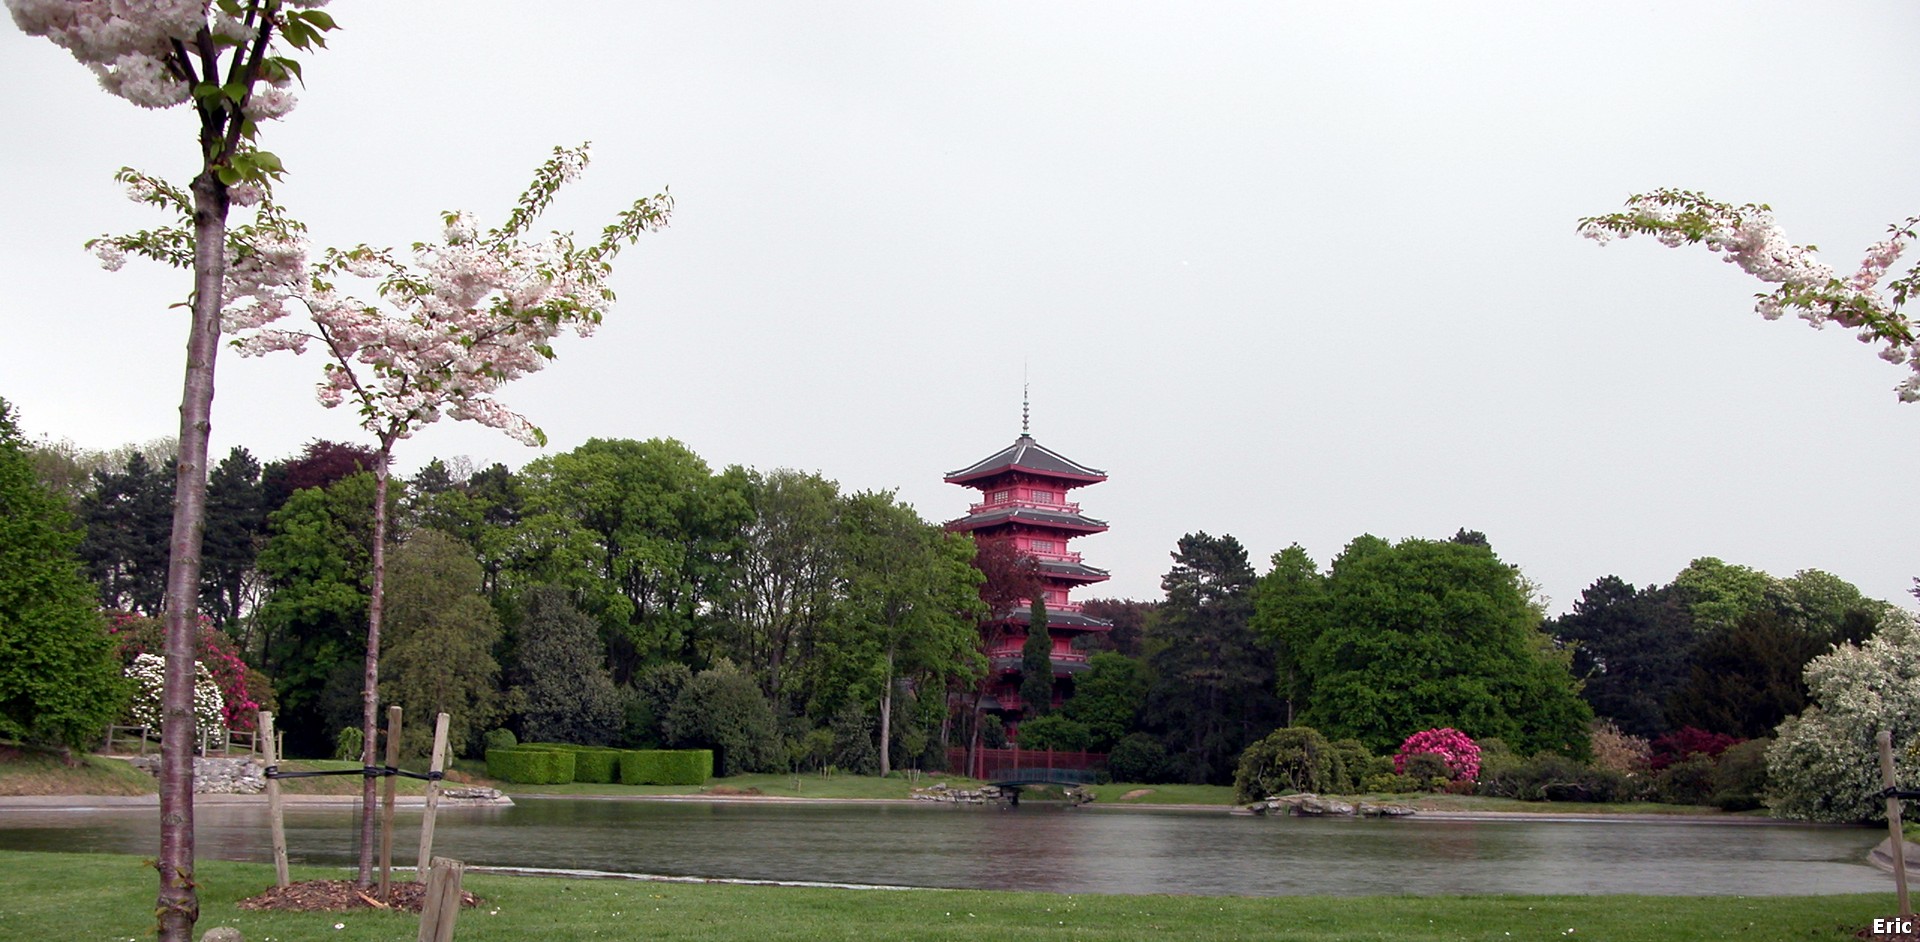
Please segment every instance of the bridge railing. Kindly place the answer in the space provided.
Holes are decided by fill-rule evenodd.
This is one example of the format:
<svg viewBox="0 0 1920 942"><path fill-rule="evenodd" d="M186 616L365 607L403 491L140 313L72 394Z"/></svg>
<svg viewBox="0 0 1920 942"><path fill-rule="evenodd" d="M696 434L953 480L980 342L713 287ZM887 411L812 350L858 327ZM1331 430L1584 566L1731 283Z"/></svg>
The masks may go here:
<svg viewBox="0 0 1920 942"><path fill-rule="evenodd" d="M970 758L964 748L949 749L949 767L961 771L971 777L985 781L1052 781L1064 783L1090 783L1106 767L1107 753L1024 749L1012 748L980 748Z"/></svg>

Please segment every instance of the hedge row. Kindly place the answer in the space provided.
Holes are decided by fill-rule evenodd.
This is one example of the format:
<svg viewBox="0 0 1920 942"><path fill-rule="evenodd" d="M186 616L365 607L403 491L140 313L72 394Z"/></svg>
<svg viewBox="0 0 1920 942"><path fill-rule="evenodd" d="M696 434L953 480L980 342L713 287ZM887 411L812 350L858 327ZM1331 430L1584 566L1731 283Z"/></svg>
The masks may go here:
<svg viewBox="0 0 1920 942"><path fill-rule="evenodd" d="M555 743L533 743L486 750L487 776L500 781L521 784L612 783L635 785L700 785L713 775L713 753L709 750L622 750Z"/></svg>
<svg viewBox="0 0 1920 942"><path fill-rule="evenodd" d="M565 784L575 780L575 753L562 750L515 747L488 750L486 756L488 777L504 782L526 784Z"/></svg>
<svg viewBox="0 0 1920 942"><path fill-rule="evenodd" d="M607 747L585 746L561 743L524 743L517 748L568 752L574 755L575 769L572 781L584 783L613 783L617 781L620 750Z"/></svg>
<svg viewBox="0 0 1920 942"><path fill-rule="evenodd" d="M711 750L633 750L621 752L619 762L620 780L624 785L700 785L712 776L713 756Z"/></svg>

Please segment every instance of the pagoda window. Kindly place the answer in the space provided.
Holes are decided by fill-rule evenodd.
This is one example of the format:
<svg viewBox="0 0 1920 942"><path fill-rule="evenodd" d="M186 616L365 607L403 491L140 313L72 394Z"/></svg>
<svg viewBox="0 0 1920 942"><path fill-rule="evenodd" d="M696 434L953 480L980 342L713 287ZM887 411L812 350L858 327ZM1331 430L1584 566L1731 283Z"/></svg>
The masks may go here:
<svg viewBox="0 0 1920 942"><path fill-rule="evenodd" d="M1037 552L1051 553L1056 551L1056 543L1051 540L1037 540L1030 540L1030 551Z"/></svg>
<svg viewBox="0 0 1920 942"><path fill-rule="evenodd" d="M1034 503L1045 504L1052 504L1056 502L1056 496L1054 492L1043 490L1035 490L1031 492L1031 499Z"/></svg>
<svg viewBox="0 0 1920 942"><path fill-rule="evenodd" d="M995 503L1005 503L1010 499L1011 495L1010 490L1001 490L993 493L992 500Z"/></svg>

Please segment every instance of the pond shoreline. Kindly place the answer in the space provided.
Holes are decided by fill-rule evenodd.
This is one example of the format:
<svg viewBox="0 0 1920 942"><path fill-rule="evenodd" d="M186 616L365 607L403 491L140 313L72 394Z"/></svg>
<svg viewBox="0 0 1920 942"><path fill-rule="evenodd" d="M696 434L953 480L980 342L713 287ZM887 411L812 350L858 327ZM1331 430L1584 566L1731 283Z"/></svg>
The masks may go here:
<svg viewBox="0 0 1920 942"><path fill-rule="evenodd" d="M1507 821L1570 823L1649 823L1830 828L1870 828L1876 826L1804 821L1744 815L1629 813L1584 813L1561 811L1467 811L1421 810L1411 817L1422 820ZM924 806L941 804L915 799L873 798L842 798L747 795L562 795L531 793L506 793L504 802L441 798L443 807L487 806L527 801L637 802L784 805L900 806ZM97 808L158 807L157 794L126 796L46 795L0 796L0 810L12 808L83 811ZM1092 802L1078 806L1078 810L1097 812L1123 811L1182 812L1200 814L1231 814L1236 805L1126 803L1122 804ZM282 800L288 807L357 806L363 801L360 795L282 795ZM196 794L195 806L265 804L265 794ZM396 807L421 808L426 803L423 795L397 795ZM1034 802L1032 804L1065 806L1067 802Z"/></svg>

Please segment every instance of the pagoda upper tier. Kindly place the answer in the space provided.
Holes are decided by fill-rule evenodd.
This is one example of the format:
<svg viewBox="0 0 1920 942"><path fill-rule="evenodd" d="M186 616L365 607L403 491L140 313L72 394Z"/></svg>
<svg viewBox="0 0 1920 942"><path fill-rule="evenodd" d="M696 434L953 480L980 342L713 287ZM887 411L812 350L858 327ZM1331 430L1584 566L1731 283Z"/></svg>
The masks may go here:
<svg viewBox="0 0 1920 942"><path fill-rule="evenodd" d="M1069 490L1107 480L1105 472L1077 463L1046 448L1024 433L1012 445L968 467L948 474L945 481L979 490L982 499L969 507L967 516L950 522L949 529L969 531L988 530L999 532L1045 532L1058 537L1057 544L1042 540L1039 546L1022 545L1049 573L1076 580L1101 581L1107 573L1082 563L1077 553L1065 553L1065 539L1106 531L1107 522L1081 514L1079 504L1064 499Z"/></svg>

